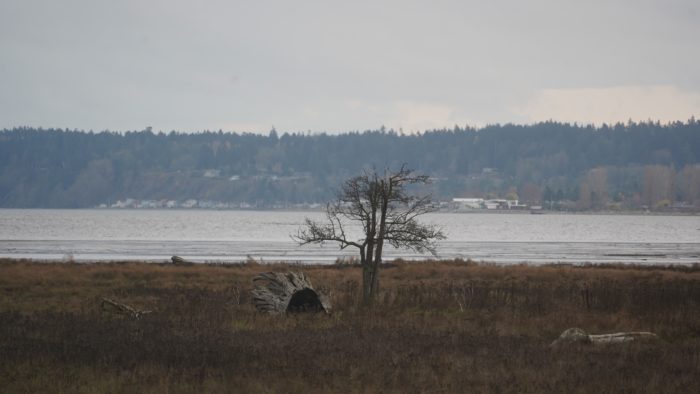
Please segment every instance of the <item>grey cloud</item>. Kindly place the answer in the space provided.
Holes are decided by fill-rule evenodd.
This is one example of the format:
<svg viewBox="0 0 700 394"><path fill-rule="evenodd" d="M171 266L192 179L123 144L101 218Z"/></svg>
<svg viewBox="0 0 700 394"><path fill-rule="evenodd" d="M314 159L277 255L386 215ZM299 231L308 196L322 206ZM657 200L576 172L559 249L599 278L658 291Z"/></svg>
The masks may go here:
<svg viewBox="0 0 700 394"><path fill-rule="evenodd" d="M436 128L446 121L493 122L530 121L532 117L517 110L549 89L607 89L622 86L671 86L691 93L700 91L700 78L694 69L700 58L695 48L700 32L694 1L447 1L386 1L382 2L274 1L258 2L230 1L6 1L0 3L0 49L4 56L0 69L0 128L21 125L72 127L91 129L139 129L151 124L156 129L189 131L239 125L264 133L274 124L281 130L360 130L391 122L398 125L434 115ZM369 104L350 108L349 102Z"/></svg>

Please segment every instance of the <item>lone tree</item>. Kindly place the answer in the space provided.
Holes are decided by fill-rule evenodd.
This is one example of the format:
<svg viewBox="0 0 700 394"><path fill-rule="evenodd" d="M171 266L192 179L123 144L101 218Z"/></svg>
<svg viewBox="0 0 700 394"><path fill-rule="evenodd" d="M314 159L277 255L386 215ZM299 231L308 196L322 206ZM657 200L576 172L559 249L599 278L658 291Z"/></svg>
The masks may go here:
<svg viewBox="0 0 700 394"><path fill-rule="evenodd" d="M367 170L362 175L351 178L345 181L338 192L335 200L327 204L326 211L327 221L320 223L306 218L305 224L294 237L300 245L329 242L337 242L342 250L350 246L359 249L360 260L363 271L363 300L367 303L371 302L377 294L378 286L378 275L385 243L397 248L404 248L420 252L428 251L435 255L436 241L445 238L441 230L435 226L417 223L416 217L433 210L430 196L415 196L407 193L406 186L414 184L425 184L429 182L427 175L416 175L403 165L398 171L385 170L383 174L379 174L374 170ZM356 240L347 231L350 224L361 225L362 233Z"/></svg>

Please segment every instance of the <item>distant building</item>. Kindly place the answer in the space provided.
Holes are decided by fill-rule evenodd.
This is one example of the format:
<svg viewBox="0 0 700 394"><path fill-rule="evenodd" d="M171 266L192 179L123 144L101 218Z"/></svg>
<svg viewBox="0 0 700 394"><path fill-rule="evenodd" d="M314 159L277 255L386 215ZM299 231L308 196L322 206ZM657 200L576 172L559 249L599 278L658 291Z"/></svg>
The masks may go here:
<svg viewBox="0 0 700 394"><path fill-rule="evenodd" d="M499 209L508 210L523 209L527 209L527 204L520 204L518 200L498 199L493 199L485 201L486 209Z"/></svg>
<svg viewBox="0 0 700 394"><path fill-rule="evenodd" d="M215 169L208 169L204 172L203 176L207 178L217 178L220 176L221 170Z"/></svg>
<svg viewBox="0 0 700 394"><path fill-rule="evenodd" d="M183 208L193 208L197 207L198 201L195 199L189 199L185 201L184 201L181 206Z"/></svg>
<svg viewBox="0 0 700 394"><path fill-rule="evenodd" d="M113 204L112 203L111 208L132 208L136 207L136 200L135 200L131 198L128 198L124 200L119 200Z"/></svg>
<svg viewBox="0 0 700 394"><path fill-rule="evenodd" d="M453 209L476 209L499 210L508 210L527 209L527 204L520 204L518 200L498 199L493 199L485 200L481 198L452 198L452 205Z"/></svg>
<svg viewBox="0 0 700 394"><path fill-rule="evenodd" d="M481 209L485 208L484 203L484 199L480 198L453 198L452 201L455 209Z"/></svg>

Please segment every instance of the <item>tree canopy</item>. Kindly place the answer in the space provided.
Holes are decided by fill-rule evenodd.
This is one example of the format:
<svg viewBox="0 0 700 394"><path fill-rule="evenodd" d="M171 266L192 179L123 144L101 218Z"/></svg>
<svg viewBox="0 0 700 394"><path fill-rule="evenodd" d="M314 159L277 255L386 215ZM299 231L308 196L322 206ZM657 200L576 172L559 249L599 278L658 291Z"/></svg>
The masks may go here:
<svg viewBox="0 0 700 394"><path fill-rule="evenodd" d="M602 167L607 171L605 196L597 201L618 200L630 204L653 199L644 196L659 194L645 189L654 178L646 166L661 166L670 170L675 179L672 194L662 199L690 202L700 199L694 189L695 165L700 164L700 121L693 120L662 125L654 122L608 125L597 127L551 122L528 125L493 125L480 128L457 127L407 135L384 129L345 133L339 135L272 132L267 135L207 131L193 134L155 132L148 130L121 133L29 128L24 127L0 131L0 207L91 207L129 198L138 199L207 200L245 203L259 208L328 201L342 181L366 168L398 167L404 163L432 177L430 191L437 199L472 196L505 196L515 191L518 196L541 200L548 186L552 196L579 201L582 187L590 189L589 171Z"/></svg>
<svg viewBox="0 0 700 394"><path fill-rule="evenodd" d="M335 200L327 204L326 211L327 220L323 224L307 218L305 225L295 236L300 245L329 242L339 243L341 249L349 247L357 248L360 256L360 263L363 268L363 298L367 303L374 298L378 289L378 275L385 243L397 248L404 248L421 252L428 251L435 254L436 241L444 238L442 231L433 225L419 223L416 217L433 210L429 196L417 196L408 192L407 188L412 185L428 183L429 178L425 175L417 175L403 165L398 171L385 170L381 175L375 170L365 170L362 175L352 177L345 181L339 191ZM348 233L347 226L353 223L360 226L363 231L356 237Z"/></svg>

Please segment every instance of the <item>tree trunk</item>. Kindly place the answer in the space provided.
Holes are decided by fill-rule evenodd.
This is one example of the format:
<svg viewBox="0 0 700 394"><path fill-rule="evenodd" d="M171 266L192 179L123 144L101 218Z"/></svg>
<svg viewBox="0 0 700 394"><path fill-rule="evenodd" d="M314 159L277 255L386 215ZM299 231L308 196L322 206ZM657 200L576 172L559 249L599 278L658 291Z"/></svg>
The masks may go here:
<svg viewBox="0 0 700 394"><path fill-rule="evenodd" d="M382 260L381 256L382 252L383 241L381 237L377 244L375 254L371 264L372 266L372 274L370 288L370 292L372 298L378 293L378 284L380 265Z"/></svg>
<svg viewBox="0 0 700 394"><path fill-rule="evenodd" d="M375 254L371 264L372 266L372 274L370 288L370 292L372 299L378 292L378 282L380 266L382 260L381 255L382 255L383 241L381 233L381 226L380 229L380 233L375 250Z"/></svg>
<svg viewBox="0 0 700 394"><path fill-rule="evenodd" d="M367 236L367 243L363 265L363 302L366 304L371 304L374 297L374 281L376 277L376 268L374 262L374 254L375 242L374 238L376 233L376 214L373 212L371 216L371 221L369 224L370 231L369 229Z"/></svg>
<svg viewBox="0 0 700 394"><path fill-rule="evenodd" d="M373 298L378 294L379 278L379 274L380 266L382 261L383 245L386 232L386 219L388 208L388 204L389 198L392 192L392 187L391 182L385 183L383 180L381 183L382 187L381 189L383 194L381 199L378 235L376 238L375 252L372 264L372 274L370 286L370 297ZM376 224L376 215L374 218Z"/></svg>
<svg viewBox="0 0 700 394"><path fill-rule="evenodd" d="M363 250L362 258L361 261L363 273L362 277L363 281L362 285L363 287L363 302L366 304L371 304L373 300L374 296L373 289L373 281L376 276L376 271L374 270L373 257L373 242L370 242L366 250Z"/></svg>
<svg viewBox="0 0 700 394"><path fill-rule="evenodd" d="M373 301L372 284L372 278L375 276L373 270L373 265L369 262L365 262L362 267L363 269L363 301L365 304L369 304Z"/></svg>

